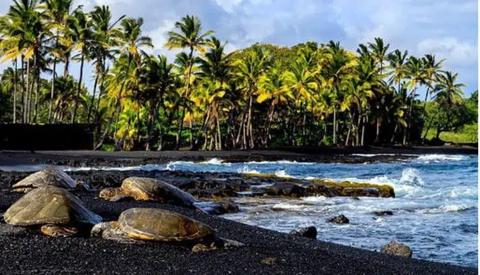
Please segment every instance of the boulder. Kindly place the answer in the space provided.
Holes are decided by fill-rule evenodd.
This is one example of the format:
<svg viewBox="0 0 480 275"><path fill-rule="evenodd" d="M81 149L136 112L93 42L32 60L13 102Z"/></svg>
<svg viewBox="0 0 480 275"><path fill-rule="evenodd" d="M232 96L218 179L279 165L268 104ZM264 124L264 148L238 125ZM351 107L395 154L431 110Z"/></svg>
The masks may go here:
<svg viewBox="0 0 480 275"><path fill-rule="evenodd" d="M385 245L381 250L382 253L404 257L411 258L413 253L410 247L404 244L397 242L393 239L392 241Z"/></svg>
<svg viewBox="0 0 480 275"><path fill-rule="evenodd" d="M270 186L265 188L267 195L274 196L278 196L297 197L301 197L305 195L305 188L296 184L291 183L287 182L277 182Z"/></svg>
<svg viewBox="0 0 480 275"><path fill-rule="evenodd" d="M328 218L328 222L338 224L347 224L349 223L349 219L345 216L343 214L329 219Z"/></svg>
<svg viewBox="0 0 480 275"><path fill-rule="evenodd" d="M290 234L295 236L299 236L308 238L315 239L317 238L317 231L316 227L312 226L308 226L310 227L303 227L296 230L291 231Z"/></svg>

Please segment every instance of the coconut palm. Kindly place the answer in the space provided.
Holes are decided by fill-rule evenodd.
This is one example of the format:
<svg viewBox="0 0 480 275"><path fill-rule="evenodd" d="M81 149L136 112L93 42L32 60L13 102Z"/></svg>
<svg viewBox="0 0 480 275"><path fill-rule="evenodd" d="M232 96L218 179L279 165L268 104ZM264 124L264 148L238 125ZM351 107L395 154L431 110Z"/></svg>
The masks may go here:
<svg viewBox="0 0 480 275"><path fill-rule="evenodd" d="M269 69L272 63L271 56L269 51L259 46L255 46L250 50L244 53L243 57L237 61L235 65L236 69L236 76L243 87L246 104L241 116L239 128L235 144L240 144L240 138L241 140L241 149L250 149L255 147L252 123L253 100L256 93L258 92L259 82L262 77Z"/></svg>
<svg viewBox="0 0 480 275"><path fill-rule="evenodd" d="M187 15L179 21L175 23L175 31L168 32L168 40L166 44L167 48L172 49L187 49L188 53L188 59L189 63L184 81L184 98L188 98L190 93L191 84L192 69L194 65L194 55L196 51L202 52L208 44L207 37L214 33L212 31L208 31L202 34L202 28L200 19L198 17ZM184 108L180 112L179 124L176 143L176 148L179 148L181 141L181 137L185 112Z"/></svg>
<svg viewBox="0 0 480 275"><path fill-rule="evenodd" d="M87 122L91 123L90 120L93 110L95 110L97 125L100 125L99 108L100 101L104 92L104 85L103 85L107 68L107 63L113 59L116 52L115 46L118 46L118 39L120 36L120 32L116 27L117 23L121 21L125 16L122 16L114 22L112 24L112 15L109 7L104 5L105 6L96 6L90 14L91 21L92 35L89 52L91 53L91 58L92 58L95 70L95 78L90 106L87 116ZM94 109L95 99L98 85L99 87L100 85L97 104Z"/></svg>
<svg viewBox="0 0 480 275"><path fill-rule="evenodd" d="M49 51L53 58L52 71L52 77L50 95L49 109L48 114L48 122L51 122L53 103L53 99L55 95L55 86L56 70L58 61L61 57L61 53L59 50L59 42L61 38L63 33L67 27L67 23L70 17L73 4L73 0L45 0L41 1L45 4L46 10L46 27L50 28L52 33L50 39L53 39L52 45L50 47Z"/></svg>
<svg viewBox="0 0 480 275"><path fill-rule="evenodd" d="M84 67L85 61L89 58L89 54L88 50L90 49L92 41L92 33L90 27L90 19L87 14L83 12L81 8L74 10L71 22L72 26L71 28L74 35L74 39L76 44L76 48L80 52L75 57L80 59L80 68L78 84L77 91L77 96L74 105L73 113L71 123L76 123L77 114L78 106L78 100L82 88L83 80Z"/></svg>

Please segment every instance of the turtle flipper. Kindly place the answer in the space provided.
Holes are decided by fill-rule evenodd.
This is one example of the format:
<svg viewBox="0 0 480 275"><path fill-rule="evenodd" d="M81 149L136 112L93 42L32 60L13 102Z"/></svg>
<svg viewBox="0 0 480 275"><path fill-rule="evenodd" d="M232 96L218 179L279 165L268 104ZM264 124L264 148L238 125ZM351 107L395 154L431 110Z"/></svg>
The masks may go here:
<svg viewBox="0 0 480 275"><path fill-rule="evenodd" d="M112 222L104 222L96 224L91 230L91 236L94 237L100 237L107 240L111 240L123 243L135 243L142 242L129 238L127 234L123 231L121 229L118 222L114 221Z"/></svg>
<svg viewBox="0 0 480 275"><path fill-rule="evenodd" d="M79 231L78 228L74 227L65 226L52 224L48 224L41 226L40 230L44 235L52 237L68 237L76 235Z"/></svg>

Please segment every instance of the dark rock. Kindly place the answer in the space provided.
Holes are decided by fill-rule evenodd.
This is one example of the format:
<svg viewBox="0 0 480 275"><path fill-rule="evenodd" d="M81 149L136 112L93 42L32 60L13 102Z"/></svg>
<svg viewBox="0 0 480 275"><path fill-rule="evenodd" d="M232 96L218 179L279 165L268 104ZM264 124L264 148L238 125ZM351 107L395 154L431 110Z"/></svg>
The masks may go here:
<svg viewBox="0 0 480 275"><path fill-rule="evenodd" d="M391 211L377 211L373 212L374 215L379 216L392 216L393 214L393 212Z"/></svg>
<svg viewBox="0 0 480 275"><path fill-rule="evenodd" d="M328 222L332 223L341 224L347 224L349 223L349 219L345 216L343 214L329 219L328 218Z"/></svg>
<svg viewBox="0 0 480 275"><path fill-rule="evenodd" d="M393 240L392 241L385 245L381 250L382 253L404 257L411 258L413 253L410 247L404 244L396 242L397 241Z"/></svg>
<svg viewBox="0 0 480 275"><path fill-rule="evenodd" d="M305 227L294 230L290 232L291 235L300 236L308 238L315 239L317 238L317 231L316 227L312 226L308 226L310 227Z"/></svg>
<svg viewBox="0 0 480 275"><path fill-rule="evenodd" d="M344 188L343 191L343 196L362 197L378 197L380 196L379 191L377 188Z"/></svg>
<svg viewBox="0 0 480 275"><path fill-rule="evenodd" d="M306 192L304 187L292 183L284 182L278 182L273 184L273 185L266 188L266 193L271 196L281 196L296 197L300 197L304 196Z"/></svg>

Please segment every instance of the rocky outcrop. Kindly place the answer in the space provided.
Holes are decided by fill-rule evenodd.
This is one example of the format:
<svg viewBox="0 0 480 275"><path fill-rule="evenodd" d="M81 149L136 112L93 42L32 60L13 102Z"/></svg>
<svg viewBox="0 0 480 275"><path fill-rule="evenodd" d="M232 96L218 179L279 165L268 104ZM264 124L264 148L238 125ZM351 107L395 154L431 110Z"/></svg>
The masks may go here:
<svg viewBox="0 0 480 275"><path fill-rule="evenodd" d="M345 216L343 214L329 219L327 221L331 223L340 224L347 224L349 223L349 219Z"/></svg>
<svg viewBox="0 0 480 275"><path fill-rule="evenodd" d="M296 230L291 231L289 234L291 235L304 237L314 239L318 238L317 237L317 231L316 227L312 226L308 226L310 227L303 227Z"/></svg>
<svg viewBox="0 0 480 275"><path fill-rule="evenodd" d="M381 250L381 252L386 254L393 255L410 258L412 257L413 253L410 247L404 244L397 242L393 239L392 241L385 245Z"/></svg>

